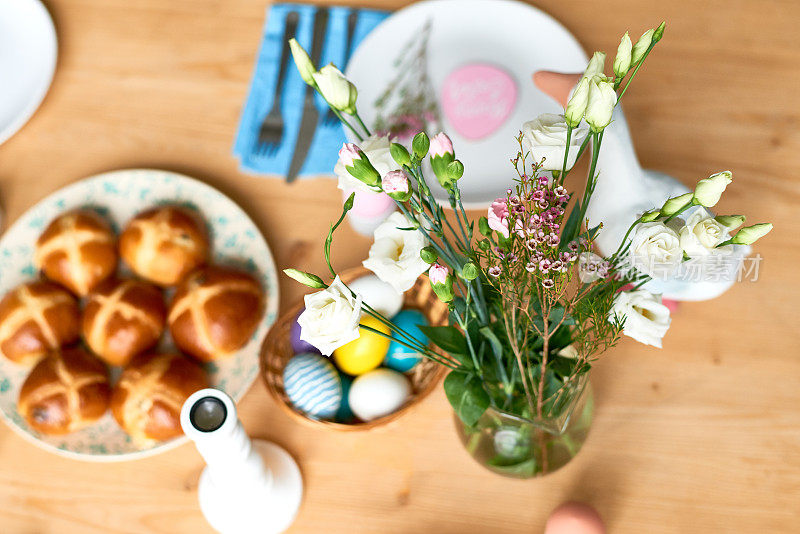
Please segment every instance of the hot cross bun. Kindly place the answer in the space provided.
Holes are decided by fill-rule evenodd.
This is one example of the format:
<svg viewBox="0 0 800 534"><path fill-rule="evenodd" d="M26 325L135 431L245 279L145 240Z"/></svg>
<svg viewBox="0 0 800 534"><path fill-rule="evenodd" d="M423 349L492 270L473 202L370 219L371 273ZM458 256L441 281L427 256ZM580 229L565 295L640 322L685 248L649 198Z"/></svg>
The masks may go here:
<svg viewBox="0 0 800 534"><path fill-rule="evenodd" d="M139 276L163 287L175 285L187 274L205 262L209 254L209 242L204 223L192 212L184 208L173 206L163 206L144 211L130 221L120 237L120 253L124 261Z"/></svg>
<svg viewBox="0 0 800 534"><path fill-rule="evenodd" d="M264 294L258 281L246 272L227 267L209 266L197 270L187 277L176 290L168 314L168 325L176 345L183 351L203 361L209 361L230 356L247 343L259 324L263 313Z"/></svg>
<svg viewBox="0 0 800 534"><path fill-rule="evenodd" d="M114 234L107 222L95 212L87 210L81 210L66 213L53 220L36 242L35 264L48 278L66 287L78 296L84 296L115 272L118 261Z"/></svg>
<svg viewBox="0 0 800 534"><path fill-rule="evenodd" d="M32 365L49 352L77 341L79 337L80 311L76 299L66 290L54 283L43 281L37 281L19 286L7 294L0 302L0 353L11 361L26 365Z"/></svg>
<svg viewBox="0 0 800 534"><path fill-rule="evenodd" d="M35 366L23 384L20 393L18 404L18 411L33 429L46 434L64 434L79 430L93 423L103 415L109 407L110 389L107 370L104 364L80 348L74 348L51 353Z"/></svg>
<svg viewBox="0 0 800 534"><path fill-rule="evenodd" d="M204 370L196 363L184 356L176 354L145 354L135 357L124 370L112 393L111 407L113 416L122 428L140 445L145 446L154 442L170 439L181 435L180 414L184 401L195 391L208 387L208 379Z"/></svg>
<svg viewBox="0 0 800 534"><path fill-rule="evenodd" d="M126 365L132 357L156 345L164 330L166 318L166 309L161 290L153 285L143 281L114 279L105 282L89 295L82 320L82 331L84 340L94 353L111 365Z"/></svg>

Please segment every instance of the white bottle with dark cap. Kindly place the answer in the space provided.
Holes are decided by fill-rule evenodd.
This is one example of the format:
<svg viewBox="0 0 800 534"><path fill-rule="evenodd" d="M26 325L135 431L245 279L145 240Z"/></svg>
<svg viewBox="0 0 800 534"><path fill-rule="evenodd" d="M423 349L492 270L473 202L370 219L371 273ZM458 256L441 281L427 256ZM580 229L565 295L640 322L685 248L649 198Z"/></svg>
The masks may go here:
<svg viewBox="0 0 800 534"><path fill-rule="evenodd" d="M201 510L212 527L222 534L271 533L283 532L293 523L302 500L303 482L298 465L284 449L270 442L249 439L238 419L234 402L228 395L221 391L209 388L195 392L184 404L181 413L181 424L185 434L193 441L207 465L201 475L198 490L198 497Z"/></svg>

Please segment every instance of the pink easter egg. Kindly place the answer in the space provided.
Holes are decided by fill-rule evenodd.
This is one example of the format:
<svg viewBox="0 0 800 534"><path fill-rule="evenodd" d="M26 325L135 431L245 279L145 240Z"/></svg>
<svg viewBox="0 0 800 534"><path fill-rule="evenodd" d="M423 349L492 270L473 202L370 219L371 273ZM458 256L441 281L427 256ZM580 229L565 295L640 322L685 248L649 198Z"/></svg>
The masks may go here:
<svg viewBox="0 0 800 534"><path fill-rule="evenodd" d="M385 214L394 208L394 202L389 196L384 193L376 193L360 190L356 190L353 207L350 213L358 217L367 218L377 217ZM352 191L347 191L343 193L343 199L348 198Z"/></svg>
<svg viewBox="0 0 800 534"><path fill-rule="evenodd" d="M517 100L517 86L513 78L506 72L493 65L481 63L475 63L460 67L448 75L442 87L441 103L443 112L455 131L465 138L475 140L486 137L498 129L506 120L513 110Z"/></svg>
<svg viewBox="0 0 800 534"><path fill-rule="evenodd" d="M585 504L574 502L568 502L561 505L554 510L547 521L544 534L605 534L606 531L605 526L600 516L594 508Z"/></svg>

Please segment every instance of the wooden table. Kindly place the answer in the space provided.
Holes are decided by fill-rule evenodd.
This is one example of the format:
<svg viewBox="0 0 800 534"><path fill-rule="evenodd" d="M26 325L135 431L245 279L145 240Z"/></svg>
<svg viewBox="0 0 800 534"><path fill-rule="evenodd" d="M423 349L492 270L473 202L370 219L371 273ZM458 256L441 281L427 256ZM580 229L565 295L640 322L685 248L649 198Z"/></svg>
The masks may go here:
<svg viewBox="0 0 800 534"><path fill-rule="evenodd" d="M288 448L301 463L307 486L306 500L292 532L469 533L540 532L551 509L568 498L589 502L601 512L613 532L800 532L800 374L797 275L800 247L792 238L800 194L800 33L800 4L776 0L678 1L654 3L621 0L568 2L543 0L537 3L565 24L587 48L613 51L627 25L634 34L667 19L667 33L626 98L626 110L643 165L670 173L690 184L716 170L732 168L736 180L721 204L721 212L746 212L753 221L772 220L776 230L755 249L764 257L757 282L741 283L715 301L682 305L661 351L626 340L599 363L594 373L597 415L583 452L564 469L539 481L512 481L486 472L466 455L456 437L449 406L440 390L395 426L370 433L329 434L297 425L279 411L258 381L240 404L241 418L251 435L269 438ZM60 56L54 83L44 103L28 125L0 148L0 195L10 222L43 196L75 180L101 171L129 167L161 167L201 178L237 200L263 230L281 267L300 264L321 273L323 234L340 209L340 196L330 178L292 184L243 175L230 151L262 29L266 0L49 0L59 34ZM35 448L4 427L0 431L0 531L11 533L208 532L194 493L202 462L191 444L146 460L108 465L74 462ZM345 227L338 239L336 261L342 269L359 263L371 243ZM284 279L281 284L283 309L303 293L300 286ZM407 1L377 0L362 5L399 9Z"/></svg>

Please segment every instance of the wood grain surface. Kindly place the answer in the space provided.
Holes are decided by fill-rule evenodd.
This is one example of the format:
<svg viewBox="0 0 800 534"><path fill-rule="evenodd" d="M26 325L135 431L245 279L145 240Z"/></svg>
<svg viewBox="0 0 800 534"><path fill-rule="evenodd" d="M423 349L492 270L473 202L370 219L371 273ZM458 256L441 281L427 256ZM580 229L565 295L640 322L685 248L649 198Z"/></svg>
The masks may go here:
<svg viewBox="0 0 800 534"><path fill-rule="evenodd" d="M636 34L666 19L667 33L624 100L642 164L692 183L716 170L733 169L736 181L719 206L722 213L747 213L751 221L772 220L776 230L755 248L764 257L757 282L741 283L715 301L682 305L661 351L626 340L603 359L595 368L596 417L584 451L566 468L541 480L513 481L485 472L465 454L454 432L451 411L441 390L392 427L364 434L327 433L299 426L279 411L258 381L239 405L246 431L286 446L302 465L308 492L293 533L540 533L550 510L566 499L584 500L599 509L613 533L800 532L800 341L797 279L800 246L794 227L800 215L800 3L789 0L539 1L535 3L565 24L588 50L613 50L626 27ZM263 230L280 266L302 265L322 273L322 245L329 222L339 214L341 199L332 179L303 180L290 186L277 179L248 176L240 172L230 151L261 34L266 0L46 0L59 32L60 55L54 83L41 108L22 130L0 147L0 195L9 223L45 195L76 180L106 170L130 167L160 167L199 177L237 200ZM120 464L96 465L64 459L36 448L3 426L0 430L0 533L197 533L210 531L198 510L195 491L202 460L190 444L153 458ZM371 243L345 227L337 240L335 259L340 269L359 264ZM303 293L300 286L284 278L281 283L283 310ZM397 9L407 1L373 0L358 5Z"/></svg>

